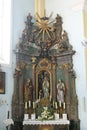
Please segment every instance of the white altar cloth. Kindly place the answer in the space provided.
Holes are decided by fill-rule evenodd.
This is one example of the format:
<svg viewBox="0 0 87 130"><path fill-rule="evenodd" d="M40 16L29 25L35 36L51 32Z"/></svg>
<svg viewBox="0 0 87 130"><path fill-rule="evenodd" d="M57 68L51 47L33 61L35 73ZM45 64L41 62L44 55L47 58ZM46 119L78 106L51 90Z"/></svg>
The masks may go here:
<svg viewBox="0 0 87 130"><path fill-rule="evenodd" d="M71 121L62 119L56 120L42 120L44 121L35 120L27 119L29 120L24 120L23 123L23 125L69 125L71 123L69 122Z"/></svg>
<svg viewBox="0 0 87 130"><path fill-rule="evenodd" d="M12 124L14 125L14 123L12 119L6 119L2 122L4 123L6 127Z"/></svg>

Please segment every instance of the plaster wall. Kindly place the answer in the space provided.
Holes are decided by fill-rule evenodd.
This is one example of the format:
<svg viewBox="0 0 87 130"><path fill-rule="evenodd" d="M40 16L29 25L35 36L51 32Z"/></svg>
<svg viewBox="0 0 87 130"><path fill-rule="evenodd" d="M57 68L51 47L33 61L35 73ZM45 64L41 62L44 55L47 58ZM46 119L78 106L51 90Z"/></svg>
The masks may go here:
<svg viewBox="0 0 87 130"><path fill-rule="evenodd" d="M82 7L82 2L84 1L78 0L65 0L67 1L61 0L62 1L57 0L51 1L53 0L46 0L46 14L49 16L52 11L53 13L52 19L54 19L56 16L58 12L63 19L63 29L67 31L70 43L72 44L73 48L76 52L76 53L73 58L73 64L76 75L76 90L78 98L78 102L79 118L81 121L81 130L87 130L87 125L86 121L87 117L87 95L86 78L86 74L85 69L86 71L85 56L85 49L81 42L83 41L84 37L84 31ZM33 17L34 15L34 0L13 0L12 3L12 35L11 39L12 43L11 58L11 64L8 66L2 66L3 71L6 72L6 83L5 88L6 86L5 94L0 95L0 130L4 130L6 129L3 123L3 120L6 119L8 110L9 108L10 114L11 117L11 103L14 86L13 83L13 77L15 66L15 55L13 52L18 42L23 30L25 26L24 22L26 21L26 17L30 11ZM8 103L8 107L7 106Z"/></svg>
<svg viewBox="0 0 87 130"><path fill-rule="evenodd" d="M11 36L11 62L9 66L3 65L2 66L2 71L4 71L6 75L4 76L6 77L5 84L5 94L0 94L0 130L6 130L6 128L3 122L7 117L7 114L8 110L10 111L9 115L11 118L11 107L12 97L14 86L14 81L13 77L15 68L15 61L16 61L14 52L12 51L15 49L17 42L18 44L19 39L21 36L23 30L25 26L25 24L26 18L29 12L31 12L33 16L34 14L34 0L12 0L12 27L11 31L12 35ZM10 130L10 128L7 129Z"/></svg>
<svg viewBox="0 0 87 130"><path fill-rule="evenodd" d="M53 1L47 0L46 6L46 10L47 14L48 14L53 11L53 16L58 13L63 19L63 29L67 31L70 43L72 44L73 48L76 52L76 53L73 57L73 64L76 75L76 91L78 98L78 103L79 117L81 124L80 122L81 128L81 130L85 130L87 129L87 125L86 121L87 117L87 96L86 73L85 53L85 48L82 44L82 42L84 38L84 24L83 13L83 9L84 1L78 0L70 0L72 1L67 0L65 1L61 0L60 2L57 0Z"/></svg>

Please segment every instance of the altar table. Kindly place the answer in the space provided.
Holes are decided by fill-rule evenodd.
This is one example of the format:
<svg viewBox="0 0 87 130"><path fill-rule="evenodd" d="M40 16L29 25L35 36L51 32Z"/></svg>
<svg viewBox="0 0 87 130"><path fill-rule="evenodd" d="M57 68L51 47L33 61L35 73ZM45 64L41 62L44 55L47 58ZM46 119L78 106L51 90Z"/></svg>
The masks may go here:
<svg viewBox="0 0 87 130"><path fill-rule="evenodd" d="M32 120L28 119L30 120L24 120L23 123L23 130L69 130L69 126L70 122L69 120L65 120L61 119L57 120L52 120L42 121L36 120Z"/></svg>

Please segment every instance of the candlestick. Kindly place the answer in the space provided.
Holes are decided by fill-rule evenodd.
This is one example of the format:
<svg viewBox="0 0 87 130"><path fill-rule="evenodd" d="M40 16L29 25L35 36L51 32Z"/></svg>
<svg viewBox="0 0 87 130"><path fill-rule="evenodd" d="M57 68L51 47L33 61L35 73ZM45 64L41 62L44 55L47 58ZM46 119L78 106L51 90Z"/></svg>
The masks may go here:
<svg viewBox="0 0 87 130"><path fill-rule="evenodd" d="M55 106L56 110L58 107L57 106L57 102L55 102Z"/></svg>

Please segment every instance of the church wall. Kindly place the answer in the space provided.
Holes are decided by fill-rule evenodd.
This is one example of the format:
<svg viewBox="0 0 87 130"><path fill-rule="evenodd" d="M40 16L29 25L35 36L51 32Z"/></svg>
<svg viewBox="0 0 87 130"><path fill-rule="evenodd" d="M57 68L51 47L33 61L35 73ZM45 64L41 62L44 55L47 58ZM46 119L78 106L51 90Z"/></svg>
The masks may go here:
<svg viewBox="0 0 87 130"><path fill-rule="evenodd" d="M10 111L9 115L11 118L11 109L12 97L14 86L14 82L13 84L14 80L13 77L15 66L15 61L16 61L14 52L12 51L15 49L17 42L18 44L19 39L21 36L21 34L25 26L26 16L27 16L29 12L31 12L33 16L34 8L34 0L13 0L12 3L12 35L11 39L12 45L11 49L12 47L11 54L11 64L8 66L5 65L5 67L3 64L2 69L5 72L6 76L5 89L6 87L5 92L5 94L0 94L0 130L6 130L5 126L3 122L3 119L4 121L7 117L7 113L8 109ZM10 130L10 128L7 129ZM7 106L8 103L8 108Z"/></svg>
<svg viewBox="0 0 87 130"><path fill-rule="evenodd" d="M83 9L82 7L83 1L78 0L68 1L70 0L65 1L61 0L60 2L56 0L55 0L53 4L53 2L49 0L47 0L46 7L47 10L46 11L48 15L53 11L53 18L57 13L60 14L63 19L63 29L65 29L67 31L69 38L71 45L72 43L73 48L76 52L76 53L73 58L73 64L76 75L76 90L78 98L78 102L79 118L81 122L81 130L85 130L87 129L87 125L86 121L87 117L87 91L86 78L85 55L85 49L81 42L83 41L84 37L84 33L83 16Z"/></svg>

